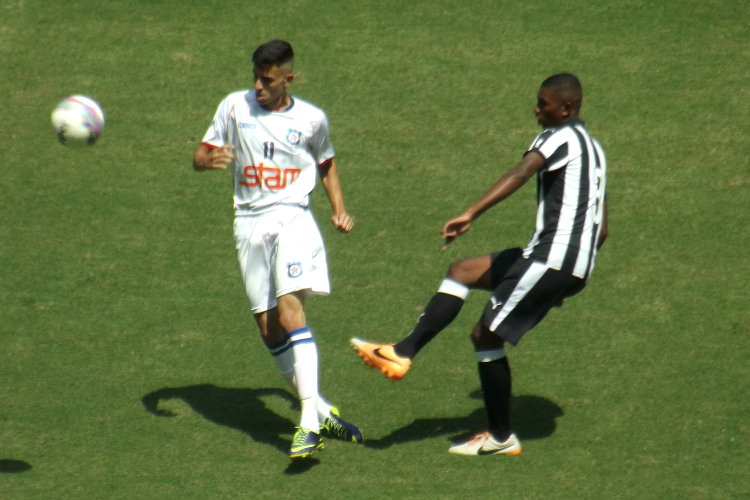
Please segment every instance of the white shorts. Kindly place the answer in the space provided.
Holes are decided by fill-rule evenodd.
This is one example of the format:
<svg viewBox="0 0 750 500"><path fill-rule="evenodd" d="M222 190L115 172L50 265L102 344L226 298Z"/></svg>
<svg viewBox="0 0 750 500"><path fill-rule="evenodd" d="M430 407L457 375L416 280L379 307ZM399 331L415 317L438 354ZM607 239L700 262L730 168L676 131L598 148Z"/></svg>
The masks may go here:
<svg viewBox="0 0 750 500"><path fill-rule="evenodd" d="M305 208L292 206L282 206L272 211L258 215L243 215L235 218L234 227L234 235L240 269L250 306L254 314L263 312L278 306L277 297L301 290L307 290L308 294L318 294L327 295L330 291L326 255L321 234L311 212Z"/></svg>

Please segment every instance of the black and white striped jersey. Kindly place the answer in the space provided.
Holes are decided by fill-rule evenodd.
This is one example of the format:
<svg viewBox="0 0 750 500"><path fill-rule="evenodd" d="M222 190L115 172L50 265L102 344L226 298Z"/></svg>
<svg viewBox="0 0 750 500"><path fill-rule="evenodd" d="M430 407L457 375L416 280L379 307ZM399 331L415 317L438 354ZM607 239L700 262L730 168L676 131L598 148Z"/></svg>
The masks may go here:
<svg viewBox="0 0 750 500"><path fill-rule="evenodd" d="M538 207L535 233L524 250L524 257L541 261L553 269L568 272L577 277L588 280L594 265L597 241L601 227L606 183L606 159L601 146L587 131L582 120L572 120L560 126L546 129L534 141L528 151L540 154L545 160L545 166L538 172L537 179Z"/></svg>

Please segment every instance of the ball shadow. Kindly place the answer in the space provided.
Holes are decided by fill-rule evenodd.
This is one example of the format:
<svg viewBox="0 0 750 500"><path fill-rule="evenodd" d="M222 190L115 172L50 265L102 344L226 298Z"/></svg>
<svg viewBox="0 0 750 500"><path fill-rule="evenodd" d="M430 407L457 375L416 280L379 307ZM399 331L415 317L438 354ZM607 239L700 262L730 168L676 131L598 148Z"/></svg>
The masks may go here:
<svg viewBox="0 0 750 500"><path fill-rule="evenodd" d="M0 459L0 473L21 473L26 472L32 469L32 466L26 462L18 460L4 459Z"/></svg>

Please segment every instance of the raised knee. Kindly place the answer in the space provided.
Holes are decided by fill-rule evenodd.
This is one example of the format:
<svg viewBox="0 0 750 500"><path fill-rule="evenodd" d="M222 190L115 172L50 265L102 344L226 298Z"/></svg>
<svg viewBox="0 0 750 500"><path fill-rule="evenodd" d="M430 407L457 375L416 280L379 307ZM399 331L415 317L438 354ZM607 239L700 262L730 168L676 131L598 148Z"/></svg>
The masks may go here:
<svg viewBox="0 0 750 500"><path fill-rule="evenodd" d="M453 261L449 266L447 274L447 277L457 282L462 283L466 283L466 267L463 261Z"/></svg>

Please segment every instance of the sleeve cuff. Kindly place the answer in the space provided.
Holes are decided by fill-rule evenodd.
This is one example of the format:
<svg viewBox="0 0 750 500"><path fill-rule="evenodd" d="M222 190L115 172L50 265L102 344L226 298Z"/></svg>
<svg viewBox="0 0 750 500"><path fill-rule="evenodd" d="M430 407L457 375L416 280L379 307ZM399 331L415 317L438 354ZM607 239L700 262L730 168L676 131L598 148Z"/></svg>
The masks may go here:
<svg viewBox="0 0 750 500"><path fill-rule="evenodd" d="M334 158L332 157L326 160L325 160L318 165L319 169L321 167L325 167L330 166L330 165L333 161Z"/></svg>

